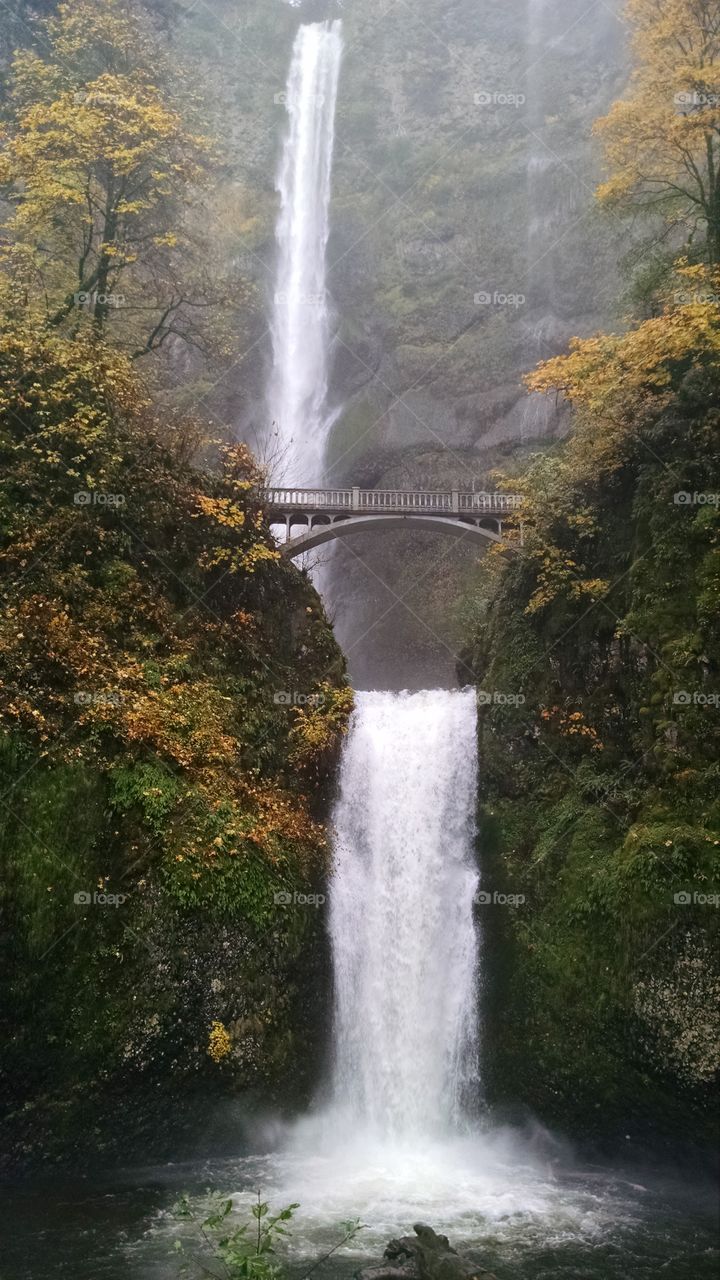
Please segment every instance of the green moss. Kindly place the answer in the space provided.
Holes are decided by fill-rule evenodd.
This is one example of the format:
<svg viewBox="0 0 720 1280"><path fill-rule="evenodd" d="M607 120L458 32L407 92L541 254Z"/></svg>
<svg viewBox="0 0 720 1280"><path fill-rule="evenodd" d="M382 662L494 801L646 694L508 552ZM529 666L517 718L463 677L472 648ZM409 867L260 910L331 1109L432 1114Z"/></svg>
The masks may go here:
<svg viewBox="0 0 720 1280"><path fill-rule="evenodd" d="M677 1140L691 1131L707 1131L712 1109L712 992L717 989L718 912L707 898L720 890L720 811L717 788L720 720L713 696L720 688L717 612L717 511L710 506L680 515L673 499L681 475L688 490L714 492L718 439L707 431L717 420L717 382L705 381L700 395L689 396L697 373L679 369L672 404L630 433L623 462L586 476L583 452L554 451L535 462L526 481L535 513L525 553L503 563L487 561L468 611L475 631L470 659L481 689L523 695L518 708L491 702L480 710L482 857L490 887L526 896L521 908L487 916L486 929L494 960L487 997L486 1076L491 1097L505 1106L522 1101L553 1123L598 1137L629 1131ZM573 590L583 573L613 584L596 604ZM574 573L550 579L552 599L536 608L537 590L557 562L573 564ZM643 432L650 432L651 450L644 448Z"/></svg>

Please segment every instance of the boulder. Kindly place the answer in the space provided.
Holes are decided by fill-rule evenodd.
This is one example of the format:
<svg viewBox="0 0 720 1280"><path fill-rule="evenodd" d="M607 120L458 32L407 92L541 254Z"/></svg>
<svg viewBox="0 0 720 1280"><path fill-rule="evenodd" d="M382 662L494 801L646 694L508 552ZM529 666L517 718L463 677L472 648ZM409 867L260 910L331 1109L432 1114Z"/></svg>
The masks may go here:
<svg viewBox="0 0 720 1280"><path fill-rule="evenodd" d="M425 1224L415 1224L413 1228L415 1235L391 1240L384 1252L384 1262L361 1270L356 1275L356 1280L496 1280L490 1273L468 1258L464 1257L452 1248L447 1237L436 1233L431 1227Z"/></svg>

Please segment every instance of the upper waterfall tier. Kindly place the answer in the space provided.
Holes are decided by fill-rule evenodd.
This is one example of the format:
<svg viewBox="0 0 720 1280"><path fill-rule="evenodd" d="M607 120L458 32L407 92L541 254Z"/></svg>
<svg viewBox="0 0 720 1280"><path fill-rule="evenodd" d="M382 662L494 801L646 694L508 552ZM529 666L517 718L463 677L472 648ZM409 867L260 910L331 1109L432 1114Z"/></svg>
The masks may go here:
<svg viewBox="0 0 720 1280"><path fill-rule="evenodd" d="M313 484L322 480L329 419L327 403L331 319L326 280L326 253L329 229L329 210L336 99L342 48L340 21L302 24L295 39L285 99L289 122L277 183L282 203L277 227L278 261L272 319L273 362L268 391L268 414L278 438L273 472L276 478L292 477L294 483Z"/></svg>

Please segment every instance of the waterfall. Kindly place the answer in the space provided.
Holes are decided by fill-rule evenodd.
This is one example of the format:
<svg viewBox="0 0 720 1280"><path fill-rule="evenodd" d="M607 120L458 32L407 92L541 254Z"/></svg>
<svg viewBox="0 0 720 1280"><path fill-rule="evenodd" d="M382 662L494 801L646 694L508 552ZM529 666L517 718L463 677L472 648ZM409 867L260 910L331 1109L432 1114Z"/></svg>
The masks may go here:
<svg viewBox="0 0 720 1280"><path fill-rule="evenodd" d="M349 1111L354 1123L384 1136L407 1140L456 1129L462 1120L463 1102L476 1077L477 1037L477 946L472 910L478 879L473 857L477 764L475 696L472 691L435 690L412 693L360 692L341 767L339 796L334 813L335 860L330 899L330 924L335 984L335 1105Z"/></svg>
<svg viewBox="0 0 720 1280"><path fill-rule="evenodd" d="M340 21L302 24L295 39L285 98L289 124L276 185L282 201L277 226L278 260L271 326L273 359L268 391L268 413L277 435L276 477L298 485L318 484L323 478L326 438L330 423L327 401L331 319L326 280L326 251L329 228L329 206L336 98L342 46Z"/></svg>
<svg viewBox="0 0 720 1280"><path fill-rule="evenodd" d="M476 784L475 695L439 690L415 694L361 693L343 758L339 797L334 813L335 863L331 889L330 925L335 981L334 1062L334 1114L340 1106L364 1131L405 1141L459 1128L468 1091L477 1076L477 952L472 909L477 880L472 854ZM272 322L273 363L268 390L268 409L279 439L276 474L297 486L322 482L329 426L328 381L331 317L325 277L335 110L341 53L340 22L302 24L294 44L286 95L289 122L277 182L281 205L277 228L278 262Z"/></svg>

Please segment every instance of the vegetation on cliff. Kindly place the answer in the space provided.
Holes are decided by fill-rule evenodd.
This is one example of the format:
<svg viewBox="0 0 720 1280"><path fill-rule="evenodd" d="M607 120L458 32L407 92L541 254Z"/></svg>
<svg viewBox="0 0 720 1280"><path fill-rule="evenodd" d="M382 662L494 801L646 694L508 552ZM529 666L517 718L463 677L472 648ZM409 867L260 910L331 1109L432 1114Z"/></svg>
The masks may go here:
<svg viewBox="0 0 720 1280"><path fill-rule="evenodd" d="M596 131L604 143L610 174L597 193L604 204L635 213L639 210L661 215L666 239L669 227L700 247L716 265L720 262L720 132L718 128L718 86L720 74L720 11L713 0L627 0L625 15L632 29L636 66L628 96L615 103L607 117L597 122Z"/></svg>
<svg viewBox="0 0 720 1280"><path fill-rule="evenodd" d="M173 149L188 134L181 116L162 108L147 65L139 73L127 26L146 28L147 14L109 0L95 7L85 52L91 88L76 91L64 81L76 49L78 7L60 6L50 53L19 56L16 86L47 85L10 128L4 163L18 211L10 217L0 350L0 554L4 596L0 634L0 722L4 780L0 824L3 995L2 1035L11 1149L35 1149L40 1125L52 1118L57 1144L80 1140L91 1148L115 1140L100 1118L110 1096L178 1090L201 1078L225 1088L279 1080L291 1065L300 1085L294 1035L303 1018L304 977L322 981L322 947L316 910L282 905L295 893L309 894L327 868L321 792L351 705L342 659L312 586L276 552L257 491L263 475L245 448L221 443L206 420L168 405L166 368L156 360L143 380L133 359L138 338L138 313L118 305L111 316L101 299L150 273L165 284L186 259L166 258L176 240L159 208L172 199L172 184L193 179ZM92 39L97 37L106 60L144 88L129 88L97 88ZM147 325L157 332L159 296L151 295ZM72 275L90 301L71 299ZM53 55L63 49L62 85ZM87 252L78 263L78 236Z"/></svg>
<svg viewBox="0 0 720 1280"><path fill-rule="evenodd" d="M569 354L544 363L529 380L530 390L562 395L574 409L574 430L567 444L539 457L514 488L524 494L522 550L488 559L472 658L482 687L482 807L485 846L496 887L525 898L512 912L487 914L489 934L506 942L505 967L488 999L494 1055L487 1068L496 1099L522 1098L547 1118L594 1132L657 1132L687 1138L687 1115L710 1117L718 1067L720 824L718 773L720 750L720 652L716 619L720 594L720 293L713 221L702 215L682 257L654 288L649 317L618 334L574 341ZM693 117L651 140L654 177L672 175L680 149L705 189L713 176L720 115L717 63L706 46L702 73L686 63L666 88L714 95ZM649 21L659 6L631 0L630 15L640 24L641 84L707 8L702 2L662 6L663 22ZM611 167L635 155L637 176L644 166L636 131L656 126L631 102L615 107L604 124ZM625 171L600 190L602 199L621 194L643 207L647 190ZM687 214L687 194L675 191L664 213L676 234L679 202Z"/></svg>

